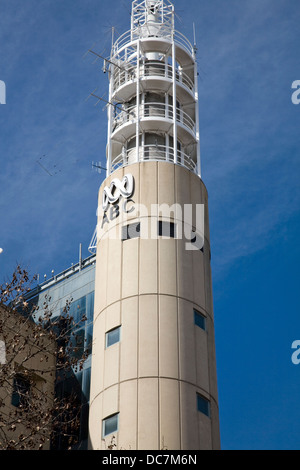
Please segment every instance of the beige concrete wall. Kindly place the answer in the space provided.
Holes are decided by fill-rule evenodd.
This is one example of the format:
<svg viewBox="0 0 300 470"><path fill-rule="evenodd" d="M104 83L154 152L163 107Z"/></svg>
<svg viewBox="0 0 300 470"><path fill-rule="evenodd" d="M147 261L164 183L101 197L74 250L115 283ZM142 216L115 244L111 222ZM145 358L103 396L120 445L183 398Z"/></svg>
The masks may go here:
<svg viewBox="0 0 300 470"><path fill-rule="evenodd" d="M166 162L144 162L116 170L102 185L99 192L99 206L101 206L103 188L114 178L122 179L124 174L131 173L135 179L135 188L130 207L145 206L150 214L151 204L205 204L205 242L204 251L187 251L185 246L186 240L158 237L154 239L136 238L124 241L110 238L111 229L139 220L144 228L156 219L143 212L139 214L136 210L128 214L128 220L124 220L122 209L123 199L119 201L120 215L104 225L104 230L98 243L96 269L94 325L94 339L90 403L90 440L92 449L106 449L112 440L112 434L102 439L102 419L119 412L119 429L113 434L118 449L216 449L220 447L213 313L212 303L207 195L206 188L198 176L182 167ZM116 326L121 326L121 340L105 350L105 333ZM211 407L211 416L207 417L197 410L197 392L208 399ZM194 324L194 308L206 316L207 332ZM103 212L99 209L99 222L102 223ZM178 223L171 214L171 219Z"/></svg>
<svg viewBox="0 0 300 470"><path fill-rule="evenodd" d="M0 450L7 449L10 439L17 450L23 449L38 450L43 441L42 450L50 450L51 422L47 422L46 415L51 411L54 404L54 394L56 363L56 342L44 331L38 331L38 328L31 319L22 316L14 310L0 304L1 323L0 328L0 340L5 344L6 352L4 364L0 364L0 370L2 381L0 389L0 400L2 404L0 411L0 419L2 430L0 438ZM15 377L19 375L31 381L30 387L32 391L28 398L29 411L23 411L12 404L13 385ZM28 443L32 439L35 444L31 447ZM1 368L5 367L4 376ZM39 427L35 427L38 422Z"/></svg>

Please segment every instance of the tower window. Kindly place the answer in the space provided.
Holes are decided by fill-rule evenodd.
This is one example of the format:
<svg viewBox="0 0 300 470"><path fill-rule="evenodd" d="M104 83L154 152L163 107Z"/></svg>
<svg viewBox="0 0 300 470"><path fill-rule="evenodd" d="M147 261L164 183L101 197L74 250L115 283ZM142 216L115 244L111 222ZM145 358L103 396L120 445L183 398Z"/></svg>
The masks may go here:
<svg viewBox="0 0 300 470"><path fill-rule="evenodd" d="M19 374L15 376L13 384L13 390L12 395L11 404L16 407L21 407L25 409L29 406L30 396L30 381L21 375L20 376Z"/></svg>
<svg viewBox="0 0 300 470"><path fill-rule="evenodd" d="M198 394L197 395L197 410L207 416L210 417L211 413L210 406L210 401L203 397L202 395Z"/></svg>
<svg viewBox="0 0 300 470"><path fill-rule="evenodd" d="M206 331L206 317L196 310L194 310L194 321L195 325L199 327L205 331Z"/></svg>
<svg viewBox="0 0 300 470"><path fill-rule="evenodd" d="M176 224L171 222L158 221L158 235L170 238L176 238Z"/></svg>
<svg viewBox="0 0 300 470"><path fill-rule="evenodd" d="M120 340L120 332L121 328L120 326L118 327L113 329L106 333L106 348L107 348L119 342Z"/></svg>
<svg viewBox="0 0 300 470"><path fill-rule="evenodd" d="M103 424L102 429L102 434L103 438L110 434L114 432L117 432L118 430L119 413L117 413L115 414L110 416L104 419L102 423Z"/></svg>
<svg viewBox="0 0 300 470"><path fill-rule="evenodd" d="M140 222L136 223L135 223L122 227L122 232L121 237L122 235L122 241L140 237Z"/></svg>

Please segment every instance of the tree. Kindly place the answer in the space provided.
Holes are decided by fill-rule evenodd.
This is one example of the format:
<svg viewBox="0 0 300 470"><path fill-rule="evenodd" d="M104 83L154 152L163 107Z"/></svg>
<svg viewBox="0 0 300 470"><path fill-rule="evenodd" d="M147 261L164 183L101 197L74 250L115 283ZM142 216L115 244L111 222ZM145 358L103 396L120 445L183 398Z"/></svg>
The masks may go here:
<svg viewBox="0 0 300 470"><path fill-rule="evenodd" d="M0 343L1 347L0 366L0 450L49 449L51 442L55 443L58 437L62 437L70 449L77 443L80 423L80 401L76 391L68 396L55 396L55 384L58 378L69 377L77 370L82 368L87 355L87 348L82 338L77 338L73 331L75 326L74 319L69 315L70 299L66 304L61 315L53 318L49 304L51 299L46 297L41 309L26 300L36 278L30 278L27 271L17 266L10 280L0 286Z"/></svg>

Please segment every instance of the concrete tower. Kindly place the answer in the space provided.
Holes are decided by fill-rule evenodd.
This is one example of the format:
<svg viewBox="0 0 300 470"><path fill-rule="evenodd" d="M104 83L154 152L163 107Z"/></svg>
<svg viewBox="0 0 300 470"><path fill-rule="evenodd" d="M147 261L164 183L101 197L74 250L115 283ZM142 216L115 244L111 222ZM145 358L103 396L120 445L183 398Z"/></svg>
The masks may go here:
<svg viewBox="0 0 300 470"><path fill-rule="evenodd" d="M194 46L174 28L174 6L167 0L135 0L132 4L131 29L115 41L108 61L109 87L107 157L107 176L99 191L94 323L89 426L91 449L106 449L113 444L118 449L179 450L218 449L220 445L210 261L210 246L206 187L201 180L198 113L197 68Z"/></svg>

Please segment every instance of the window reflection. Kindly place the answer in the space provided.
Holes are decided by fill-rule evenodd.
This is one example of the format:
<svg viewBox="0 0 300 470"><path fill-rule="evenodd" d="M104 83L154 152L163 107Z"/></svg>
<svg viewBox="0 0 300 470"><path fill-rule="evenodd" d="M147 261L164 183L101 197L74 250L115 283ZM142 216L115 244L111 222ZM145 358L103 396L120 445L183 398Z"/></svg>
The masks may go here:
<svg viewBox="0 0 300 470"><path fill-rule="evenodd" d="M73 367L71 371L65 376L57 378L56 391L56 395L62 398L68 398L71 392L75 394L77 398L78 408L80 415L80 428L78 431L78 444L75 448L85 449L87 447L88 431L89 402L90 388L91 363L93 324L94 291L72 302L67 315L72 318L70 335L69 336L68 353L72 359L79 360L83 357L86 358L81 367ZM59 441L53 442L53 448L57 450L66 448L67 444L60 436ZM65 313L62 311L60 316L64 317Z"/></svg>

